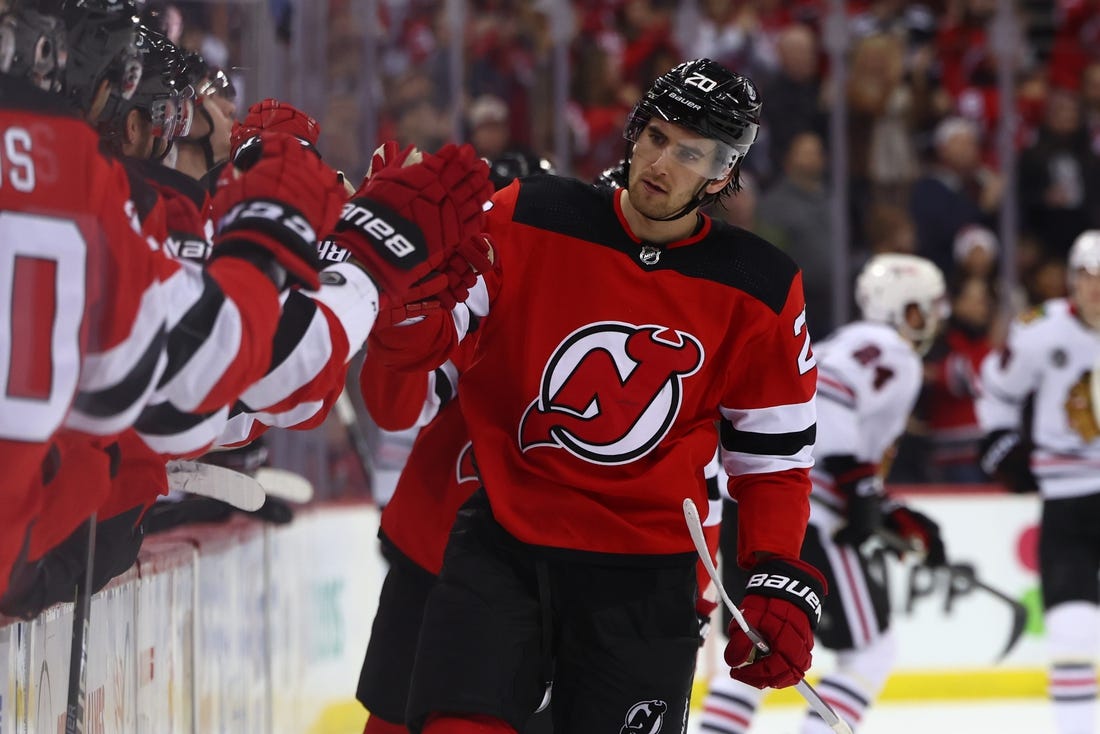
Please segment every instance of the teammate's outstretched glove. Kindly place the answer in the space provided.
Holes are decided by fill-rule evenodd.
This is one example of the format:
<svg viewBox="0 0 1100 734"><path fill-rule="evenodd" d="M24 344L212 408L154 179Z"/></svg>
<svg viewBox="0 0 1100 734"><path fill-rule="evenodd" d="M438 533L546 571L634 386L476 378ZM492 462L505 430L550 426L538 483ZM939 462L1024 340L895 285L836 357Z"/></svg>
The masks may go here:
<svg viewBox="0 0 1100 734"><path fill-rule="evenodd" d="M384 294L394 303L407 303L409 290L427 276L449 264L450 257L464 247L467 255L472 247L467 241L483 231L483 206L492 193L487 164L478 157L471 146L446 145L435 155L424 154L422 162L404 166L390 165L373 172L344 207L332 234L338 245L346 248L371 276ZM447 281L436 280L436 292L446 289Z"/></svg>
<svg viewBox="0 0 1100 734"><path fill-rule="evenodd" d="M313 290L319 287L318 271L321 267L316 244L319 235L332 227L346 198L333 170L327 166L314 154L305 149L297 138L286 134L265 131L249 141L246 150L239 151L234 165L227 166L218 183L218 190L212 201L212 211L218 231L215 236L212 257L239 256L253 259L259 254L273 258L293 280Z"/></svg>
<svg viewBox="0 0 1100 734"><path fill-rule="evenodd" d="M267 98L251 105L243 121L234 125L231 134L231 156L235 154L244 142L265 130L290 134L312 147L316 147L320 133L320 124L308 114L285 102L272 98Z"/></svg>
<svg viewBox="0 0 1100 734"><path fill-rule="evenodd" d="M889 500L885 506L886 512L884 522L885 528L899 535L924 553L922 564L933 569L946 565L945 548L938 524L925 515L893 500Z"/></svg>
<svg viewBox="0 0 1100 734"><path fill-rule="evenodd" d="M731 667L730 676L756 688L782 688L791 686L803 679L812 662L813 632L820 620L822 604L827 590L825 579L815 568L799 559L772 557L758 564L751 571L741 608L745 621L759 632L771 648L771 654L760 657L756 648L735 620L731 621L724 658Z"/></svg>
<svg viewBox="0 0 1100 734"><path fill-rule="evenodd" d="M1005 429L990 432L982 441L979 448L979 464L983 471L1013 492L1022 493L1038 491L1038 484L1030 466L1029 451L1023 438L1017 431Z"/></svg>

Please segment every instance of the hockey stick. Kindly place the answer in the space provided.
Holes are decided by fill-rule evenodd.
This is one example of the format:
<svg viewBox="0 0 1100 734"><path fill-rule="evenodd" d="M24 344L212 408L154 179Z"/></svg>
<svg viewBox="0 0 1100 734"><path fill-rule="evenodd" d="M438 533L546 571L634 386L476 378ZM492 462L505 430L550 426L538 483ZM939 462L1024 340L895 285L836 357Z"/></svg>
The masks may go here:
<svg viewBox="0 0 1100 734"><path fill-rule="evenodd" d="M86 690L87 651L91 596L94 568L94 555L96 539L96 514L92 513L88 521L89 529L86 568L85 576L77 581L75 588L67 697L64 734L83 734L84 729Z"/></svg>
<svg viewBox="0 0 1100 734"><path fill-rule="evenodd" d="M367 481L371 481L372 471L372 460L369 446L358 420L355 408L345 388L338 398L334 406L339 420L345 429L349 443L358 459Z"/></svg>
<svg viewBox="0 0 1100 734"><path fill-rule="evenodd" d="M698 509L690 498L685 498L683 502L683 510L687 526L698 554L724 603L734 619L762 656L771 654L770 647L757 630L750 625L728 595L709 554ZM795 685L796 689L831 729L838 734L853 734L849 724L839 717L829 704L825 702L811 685L804 678Z"/></svg>
<svg viewBox="0 0 1100 734"><path fill-rule="evenodd" d="M260 483L266 494L286 501L305 504L314 497L314 487L308 479L294 472L280 468L263 466L257 469L254 478Z"/></svg>
<svg viewBox="0 0 1100 734"><path fill-rule="evenodd" d="M190 460L171 460L166 466L170 490L186 492L219 500L245 511L253 511L258 509L264 504L266 493L258 481L245 474L219 466Z"/></svg>
<svg viewBox="0 0 1100 734"><path fill-rule="evenodd" d="M1011 608L1013 616L1009 638L1003 650L995 661L1000 663L1015 646L1021 638L1026 627L1028 612L1026 607L1018 600L977 578L973 565L961 563L948 563L945 567L949 573L949 600L956 595L965 593L972 588L981 589L1003 602ZM924 550L919 543L911 542L899 535L884 528L877 528L874 534L888 547L899 552L913 552L923 555Z"/></svg>

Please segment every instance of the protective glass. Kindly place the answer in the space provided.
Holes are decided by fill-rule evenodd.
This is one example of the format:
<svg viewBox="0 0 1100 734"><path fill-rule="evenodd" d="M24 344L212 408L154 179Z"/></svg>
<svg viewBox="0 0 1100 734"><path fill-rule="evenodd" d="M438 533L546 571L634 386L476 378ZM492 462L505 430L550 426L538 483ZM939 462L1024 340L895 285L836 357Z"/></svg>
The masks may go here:
<svg viewBox="0 0 1100 734"><path fill-rule="evenodd" d="M628 125L625 137L634 143L632 160L649 164L662 158L688 169L704 179L713 180L723 178L732 171L737 161L737 154L731 146L712 138L677 135L674 141L653 123L643 125Z"/></svg>

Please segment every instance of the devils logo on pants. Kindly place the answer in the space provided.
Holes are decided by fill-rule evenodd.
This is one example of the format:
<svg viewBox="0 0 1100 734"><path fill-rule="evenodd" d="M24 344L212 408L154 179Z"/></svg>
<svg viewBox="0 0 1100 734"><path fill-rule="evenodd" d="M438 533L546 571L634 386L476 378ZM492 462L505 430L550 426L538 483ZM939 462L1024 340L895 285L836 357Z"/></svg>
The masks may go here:
<svg viewBox="0 0 1100 734"><path fill-rule="evenodd" d="M524 451L540 446L560 447L589 462L604 464L620 464L633 461L651 451L669 430L682 404L682 380L700 369L705 355L700 341L690 334L658 325L638 326L616 322L602 322L585 326L567 337L553 352L542 375L538 398L529 405L520 424L519 443Z"/></svg>

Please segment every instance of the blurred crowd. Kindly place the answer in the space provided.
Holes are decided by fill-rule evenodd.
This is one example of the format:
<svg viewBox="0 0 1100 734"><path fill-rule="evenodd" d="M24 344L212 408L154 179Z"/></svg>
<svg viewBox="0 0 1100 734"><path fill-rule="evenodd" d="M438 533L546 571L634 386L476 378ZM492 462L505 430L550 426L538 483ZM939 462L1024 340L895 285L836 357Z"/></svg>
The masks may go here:
<svg viewBox="0 0 1100 734"><path fill-rule="evenodd" d="M362 169L374 142L362 140L362 90L370 87L378 139L393 137L431 151L457 136L469 141L490 161L511 150L545 157L580 179L592 179L623 156L622 124L633 103L658 74L686 57L709 57L753 78L762 91L764 126L743 171L744 190L712 215L761 233L794 256L805 272L811 330L822 337L839 324L833 313L833 248L848 246L849 281L871 254L911 251L933 260L948 277L953 317L927 361L926 390L894 468L895 479L907 481L984 481L973 459L978 432L972 404L977 364L1003 336L1005 317L1066 293L1065 256L1077 233L1100 226L1100 0L1015 1L1013 23L998 24L998 0L849 1L845 34L827 33L831 3L824 0L584 0L466 0L456 27L455 4L436 0L327 0L326 110L312 110L326 130L325 156L347 170ZM240 42L232 5L180 1L172 6L180 42L229 67ZM849 243L831 240L830 151L847 150ZM1002 101L999 74L1014 73L1014 176L1005 177L998 140ZM1000 276L1007 253L997 235L1007 194L1015 204L1014 288L1006 293ZM300 7L285 0L270 3L278 38L289 44ZM842 91L835 90L830 46L843 41L847 71ZM831 146L830 112L845 104L847 123L841 148ZM556 73L568 69L564 110L554 97ZM364 41L369 38L376 60L364 64Z"/></svg>

